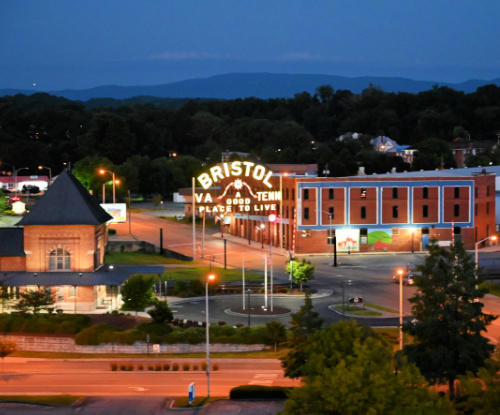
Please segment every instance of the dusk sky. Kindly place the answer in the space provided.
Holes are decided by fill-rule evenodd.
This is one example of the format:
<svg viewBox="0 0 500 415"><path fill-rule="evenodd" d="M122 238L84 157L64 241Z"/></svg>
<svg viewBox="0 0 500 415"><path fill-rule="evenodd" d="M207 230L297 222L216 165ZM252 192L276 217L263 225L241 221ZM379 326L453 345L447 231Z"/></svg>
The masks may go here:
<svg viewBox="0 0 500 415"><path fill-rule="evenodd" d="M491 80L500 77L500 2L496 0L379 0L326 0L322 1L274 0L80 0L4 0L0 6L0 88L35 89L39 91L88 88L105 85L152 85L235 72L261 72L303 74L325 74L347 76L396 76L419 80L459 82L471 79Z"/></svg>

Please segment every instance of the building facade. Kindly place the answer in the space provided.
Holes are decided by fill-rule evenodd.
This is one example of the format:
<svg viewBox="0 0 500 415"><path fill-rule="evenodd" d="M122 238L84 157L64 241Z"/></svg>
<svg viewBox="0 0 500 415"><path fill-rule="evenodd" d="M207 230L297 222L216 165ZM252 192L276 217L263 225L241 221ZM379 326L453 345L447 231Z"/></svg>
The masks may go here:
<svg viewBox="0 0 500 415"><path fill-rule="evenodd" d="M234 188L235 178L232 174L219 178L220 193L208 210L224 216L222 231L254 242L270 244L298 254L329 253L335 240L337 252L373 252L420 251L425 249L432 238L437 239L439 244L446 246L461 240L467 249L474 249L476 242L492 235L495 231L495 174L481 170L447 175L436 170L432 175L411 173L335 178L321 177L293 172L293 165L275 166L269 181L270 187L249 176L244 178L245 186ZM200 205L195 211L200 212Z"/></svg>

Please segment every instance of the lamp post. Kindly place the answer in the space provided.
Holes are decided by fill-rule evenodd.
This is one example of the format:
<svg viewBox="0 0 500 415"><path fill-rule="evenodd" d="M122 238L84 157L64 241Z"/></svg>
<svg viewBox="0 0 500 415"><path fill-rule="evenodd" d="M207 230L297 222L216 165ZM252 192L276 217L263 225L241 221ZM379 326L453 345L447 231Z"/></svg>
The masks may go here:
<svg viewBox="0 0 500 415"><path fill-rule="evenodd" d="M249 289L247 290L248 300L248 326L249 328L251 324L251 320L250 304L250 297L251 289Z"/></svg>
<svg viewBox="0 0 500 415"><path fill-rule="evenodd" d="M113 203L116 203L115 192L115 173L111 171L104 169L100 169L99 172L100 174L109 173L112 175L113 187Z"/></svg>
<svg viewBox="0 0 500 415"><path fill-rule="evenodd" d="M207 279L206 284L206 311L205 309L206 315L206 361L207 391L207 398L211 397L210 396L210 351L209 328L209 306L208 301L209 289L209 282L215 279L215 276L212 274L210 274Z"/></svg>
<svg viewBox="0 0 500 415"><path fill-rule="evenodd" d="M335 250L335 257L336 257L336 249L334 250L334 244L336 244L336 240L333 235L333 217L332 213L322 210L319 211L326 214L327 214L329 218L329 234L327 238L327 241L329 245L330 257L330 266L337 266L336 263L336 258L335 259L334 256L334 252Z"/></svg>
<svg viewBox="0 0 500 415"><path fill-rule="evenodd" d="M499 238L495 235L493 235L488 237L487 237L475 243L475 261L476 277L477 280L477 272L479 265L478 248L481 243L489 239L493 240L491 241L495 241ZM478 288L476 283L476 289Z"/></svg>
<svg viewBox="0 0 500 415"><path fill-rule="evenodd" d="M16 193L18 189L17 188L17 177L18 177L17 175L19 171L26 169L28 169L28 167L22 167L24 168L20 168L16 170L14 170L14 186Z"/></svg>
<svg viewBox="0 0 500 415"><path fill-rule="evenodd" d="M403 348L403 333L402 329L403 321L403 279L402 281L404 271L402 269L398 269L397 273L399 277L399 289L400 293L399 304L399 342L400 350L404 349Z"/></svg>
<svg viewBox="0 0 500 415"><path fill-rule="evenodd" d="M491 241L496 241L498 237L496 235L492 235L492 236L487 237L475 243L475 263L476 271L478 268L478 260L479 262L478 253L478 248L481 243L489 239L493 240Z"/></svg>
<svg viewBox="0 0 500 415"><path fill-rule="evenodd" d="M52 178L51 168L45 166L39 165L38 168L40 170L45 169L49 170L49 185L51 184Z"/></svg>

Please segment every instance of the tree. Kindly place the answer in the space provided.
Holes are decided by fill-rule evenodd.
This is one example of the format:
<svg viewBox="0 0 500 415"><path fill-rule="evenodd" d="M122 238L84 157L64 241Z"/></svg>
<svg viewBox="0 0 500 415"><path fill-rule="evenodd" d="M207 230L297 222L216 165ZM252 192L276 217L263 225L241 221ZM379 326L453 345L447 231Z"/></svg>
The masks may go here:
<svg viewBox="0 0 500 415"><path fill-rule="evenodd" d="M48 310L55 302L54 296L49 288L45 289L39 289L37 290L27 290L19 294L20 298L18 302L14 307L15 309L24 314L26 314L31 311L34 315L38 315L42 310Z"/></svg>
<svg viewBox="0 0 500 415"><path fill-rule="evenodd" d="M4 370L4 358L10 354L17 350L17 345L15 342L3 339L0 338L0 356L2 359L2 373Z"/></svg>
<svg viewBox="0 0 500 415"><path fill-rule="evenodd" d="M424 378L419 372L415 365L409 364L403 360L399 372L395 374L395 362L393 349L369 327L359 325L354 321L343 321L316 332L307 340L305 348L307 359L303 367L304 374L302 381L304 386L291 390L282 415L331 414L345 415L356 414L412 415L447 414L454 413L448 397L440 397L438 393L429 389Z"/></svg>
<svg viewBox="0 0 500 415"><path fill-rule="evenodd" d="M292 276L296 282L300 283L300 291L302 291L303 283L313 279L315 267L310 261L303 258L301 262L297 262L293 257L287 264L286 269L287 274L290 274L290 268L291 266Z"/></svg>
<svg viewBox="0 0 500 415"><path fill-rule="evenodd" d="M274 351L277 352L277 345L282 342L286 341L287 337L286 332L286 328L281 322L275 321L270 322L266 323L266 332L265 336L269 343L274 344Z"/></svg>
<svg viewBox="0 0 500 415"><path fill-rule="evenodd" d="M289 341L290 351L285 357L281 359L283 368L285 369L285 376L292 378L297 378L303 376L302 368L307 359L304 348L307 340L312 334L321 328L323 324L323 320L319 317L319 313L313 311L313 305L309 293L306 293L304 304L297 313L292 313L292 318L290 322L291 326L291 337Z"/></svg>
<svg viewBox="0 0 500 415"><path fill-rule="evenodd" d="M496 317L482 312L483 304L477 300L483 297L486 291L477 287L483 279L482 274L477 272L474 263L460 241L448 249L438 246L435 240L428 246L429 252L423 265L416 267L422 274L414 276L415 286L420 290L409 300L413 305L412 310L415 320L404 325L403 330L414 336L415 343L406 347L405 351L410 361L416 363L423 375L433 384L448 381L450 397L454 398L454 383L457 377L469 371L475 373L484 365L494 348L482 334L486 328Z"/></svg>
<svg viewBox="0 0 500 415"><path fill-rule="evenodd" d="M134 310L137 317L138 311L144 311L145 308L149 303L153 297L154 293L153 288L154 282L152 276L137 275L132 276L125 282L121 288L121 291L123 303L122 310Z"/></svg>
<svg viewBox="0 0 500 415"><path fill-rule="evenodd" d="M466 375L459 376L459 383L457 389L457 407L463 414L486 415L498 413L500 406L500 363L498 360L500 354L497 349L496 359L489 359L485 368L481 368L476 375L469 371Z"/></svg>
<svg viewBox="0 0 500 415"><path fill-rule="evenodd" d="M173 313L166 300L164 301L157 301L152 309L149 310L148 313L151 317L155 323L161 324L165 322L171 322L173 319Z"/></svg>

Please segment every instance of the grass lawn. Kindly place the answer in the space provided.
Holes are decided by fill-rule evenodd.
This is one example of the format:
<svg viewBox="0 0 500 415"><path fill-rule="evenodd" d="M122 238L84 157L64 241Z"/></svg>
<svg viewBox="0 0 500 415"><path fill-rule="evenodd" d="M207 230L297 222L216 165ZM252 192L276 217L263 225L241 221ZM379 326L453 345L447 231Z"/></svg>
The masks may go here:
<svg viewBox="0 0 500 415"><path fill-rule="evenodd" d="M488 290L490 294L500 297L500 285L490 282L485 282L479 285L480 288L484 288Z"/></svg>
<svg viewBox="0 0 500 415"><path fill-rule="evenodd" d="M176 268L174 267L163 273L162 280L172 279L175 280L198 280L205 281L210 272L216 276L216 282L219 283L234 281L241 281L242 277L242 270L234 269L212 268L212 270L208 267L194 267ZM246 281L255 280L262 281L264 277L260 274L249 272L245 272L245 277Z"/></svg>
<svg viewBox="0 0 500 415"><path fill-rule="evenodd" d="M183 408L198 407L203 406L209 403L217 401L223 399L228 399L228 397L211 397L207 399L206 397L196 397L194 401L190 406L189 402L189 398L187 397L181 397L175 399L173 407L176 408Z"/></svg>
<svg viewBox="0 0 500 415"><path fill-rule="evenodd" d="M190 264L190 262L182 261L177 259L169 258L156 254L141 252L138 251L134 252L122 252L110 253L105 255L105 262L109 264L126 265L133 265L156 264Z"/></svg>
<svg viewBox="0 0 500 415"><path fill-rule="evenodd" d="M0 401L21 402L36 404L52 405L63 406L69 406L82 399L84 397L69 395L44 395L30 396L8 395L0 395Z"/></svg>
<svg viewBox="0 0 500 415"><path fill-rule="evenodd" d="M395 310L381 306L371 303L365 303L365 305L371 308L374 308L383 311L397 314L400 312L397 310Z"/></svg>
<svg viewBox="0 0 500 415"><path fill-rule="evenodd" d="M373 317L382 315L383 314L372 310L364 309L358 306L349 305L348 307L344 305L344 307L341 305L335 305L334 307L338 310L342 311L343 307L345 311L346 312L350 314L360 316L373 316Z"/></svg>
<svg viewBox="0 0 500 415"><path fill-rule="evenodd" d="M133 359L156 358L157 355L147 354L102 354L68 353L41 352L33 351L21 351L17 350L8 356L13 357L35 358L52 359ZM268 350L249 352L231 352L223 353L211 352L210 356L214 358L229 358L233 359L237 358L248 359L278 359L285 356L289 351L288 347L279 348L275 354L274 350ZM181 359L193 358L206 360L206 353L185 353L187 354L175 353L169 354L163 353L159 353L157 359L173 359L177 358Z"/></svg>

